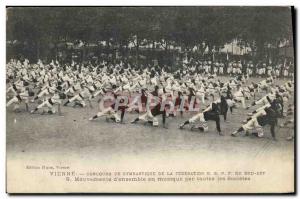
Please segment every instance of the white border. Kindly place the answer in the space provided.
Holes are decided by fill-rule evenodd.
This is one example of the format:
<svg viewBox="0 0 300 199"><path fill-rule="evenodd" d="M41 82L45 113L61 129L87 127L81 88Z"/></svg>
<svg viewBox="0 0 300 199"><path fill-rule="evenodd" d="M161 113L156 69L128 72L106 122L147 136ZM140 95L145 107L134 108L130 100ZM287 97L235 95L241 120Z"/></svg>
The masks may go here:
<svg viewBox="0 0 300 199"><path fill-rule="evenodd" d="M0 140L1 140L0 149L0 198L6 198L10 197L5 192L5 171L6 173L5 162L6 130L5 126L6 122L5 111L5 69L6 51L5 47L6 43L5 27L6 21L6 6L90 6L94 5L103 6L108 5L112 6L123 5L141 5L145 6L150 5L179 5L183 6L192 5L211 6L222 5L231 6L229 5L240 6L294 6L298 10L300 6L300 0L273 0L269 1L257 0L249 0L245 1L237 0L225 0L221 1L215 0L170 0L150 0L152 1L140 0L133 1L127 0L110 0L104 1L98 0L0 0L0 46L0 61L1 65L0 70L0 88L2 95L0 98L0 126L2 130ZM52 197L54 196L14 196L20 198L45 198ZM65 198L69 196L57 196L54 198ZM297 18L296 22L296 26L299 27L299 21ZM297 77L300 77L299 73L300 69L297 69ZM299 45L299 38L297 38L297 50ZM299 95L299 82L298 80L297 89ZM296 187L299 192L299 180ZM299 58L299 49L297 52L297 58ZM76 196L76 198L81 198L86 196ZM297 142L299 145L299 134L298 136ZM298 174L299 172L299 161L298 162ZM299 125L299 114L297 122ZM252 196L246 196L243 198L248 198ZM112 197L110 196L101 196L104 197ZM300 98L298 94L296 98ZM297 158L299 160L299 152ZM209 196L201 196L205 198ZM142 197L149 197L147 196L139 196ZM264 196L258 196L259 198Z"/></svg>

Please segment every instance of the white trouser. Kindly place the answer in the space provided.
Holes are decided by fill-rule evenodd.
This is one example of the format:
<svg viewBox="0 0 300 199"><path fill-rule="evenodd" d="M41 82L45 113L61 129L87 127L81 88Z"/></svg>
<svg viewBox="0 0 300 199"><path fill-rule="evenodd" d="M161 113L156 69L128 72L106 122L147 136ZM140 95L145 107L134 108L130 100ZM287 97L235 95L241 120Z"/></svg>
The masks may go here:
<svg viewBox="0 0 300 199"><path fill-rule="evenodd" d="M153 122L153 126L158 126L158 122L157 118L153 116L150 110L149 109L146 113L140 116L139 115L139 120L147 121L151 121Z"/></svg>
<svg viewBox="0 0 300 199"><path fill-rule="evenodd" d="M243 108L246 108L245 99L245 97L241 96L235 96L235 100L237 100L237 101L242 103Z"/></svg>
<svg viewBox="0 0 300 199"><path fill-rule="evenodd" d="M75 100L79 101L82 105L84 108L86 105L84 100L79 94L77 95L76 95L69 100L71 102L75 101Z"/></svg>
<svg viewBox="0 0 300 199"><path fill-rule="evenodd" d="M49 95L48 89L44 89L46 90L42 90L38 95L39 99L40 98L45 95Z"/></svg>
<svg viewBox="0 0 300 199"><path fill-rule="evenodd" d="M230 99L226 99L226 101L229 107L233 107L235 105L235 101L234 101Z"/></svg>
<svg viewBox="0 0 300 199"><path fill-rule="evenodd" d="M205 101L205 92L201 91L197 91L199 92L196 92L196 98L201 99L201 100L204 105Z"/></svg>
<svg viewBox="0 0 300 199"><path fill-rule="evenodd" d="M19 100L15 95L12 99L7 102L6 106L8 107L12 104L18 104L21 102ZM27 102L28 104L28 100L29 100L27 96L20 96L23 102L24 99L26 104Z"/></svg>
<svg viewBox="0 0 300 199"><path fill-rule="evenodd" d="M189 123L195 123L198 119L199 121L200 122L205 122L204 115L203 113L199 113L193 116L193 117L189 119Z"/></svg>
<svg viewBox="0 0 300 199"><path fill-rule="evenodd" d="M104 110L97 113L97 117L107 116L105 117L109 118L114 118L116 122L120 122L121 120L120 116L117 113L112 107L108 107L104 109Z"/></svg>
<svg viewBox="0 0 300 199"><path fill-rule="evenodd" d="M264 105L269 104L269 102L266 97L264 97L254 103L257 105Z"/></svg>
<svg viewBox="0 0 300 199"><path fill-rule="evenodd" d="M8 88L6 92L7 93L11 92L15 95L17 95L17 93L13 88L12 86Z"/></svg>
<svg viewBox="0 0 300 199"><path fill-rule="evenodd" d="M95 97L101 94L102 95L103 94L103 90L102 89L97 91L92 95Z"/></svg>
<svg viewBox="0 0 300 199"><path fill-rule="evenodd" d="M220 67L219 70L219 74L223 74L223 67Z"/></svg>
<svg viewBox="0 0 300 199"><path fill-rule="evenodd" d="M17 103L19 103L19 99L17 97L13 97L12 99L7 102L6 106L8 107L12 104Z"/></svg>
<svg viewBox="0 0 300 199"><path fill-rule="evenodd" d="M249 133L249 129L250 130L256 129L258 132L258 137L262 137L264 134L264 132L262 126L260 126L257 120L257 118L252 118L252 119L247 122L247 123L242 126L243 129Z"/></svg>
<svg viewBox="0 0 300 199"><path fill-rule="evenodd" d="M51 110L54 114L55 113L55 109L53 105L51 104L50 104L48 100L45 100L43 103L37 106L37 109L41 109L41 108L46 107L49 109L47 110Z"/></svg>

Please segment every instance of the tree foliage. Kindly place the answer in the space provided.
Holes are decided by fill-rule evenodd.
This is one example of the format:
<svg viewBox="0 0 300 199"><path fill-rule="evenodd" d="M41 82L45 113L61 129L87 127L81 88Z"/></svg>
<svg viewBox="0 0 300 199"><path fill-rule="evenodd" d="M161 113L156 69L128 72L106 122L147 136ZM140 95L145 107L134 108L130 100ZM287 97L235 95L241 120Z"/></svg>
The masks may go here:
<svg viewBox="0 0 300 199"><path fill-rule="evenodd" d="M135 42L138 51L139 46L144 42L161 42L167 51L169 44L181 46L185 49L189 50L197 46L201 54L207 47L210 53L213 49L217 50L233 40L237 39L241 41L241 45L248 46L257 51L258 56L262 56L266 45L272 45L277 47L281 41L287 40L292 41L291 11L289 7L23 7L15 7L11 8L7 8L7 40L13 41L16 40L29 45L32 50L39 51L44 47L62 42L81 40L86 43L104 41L123 46L127 46L131 42Z"/></svg>

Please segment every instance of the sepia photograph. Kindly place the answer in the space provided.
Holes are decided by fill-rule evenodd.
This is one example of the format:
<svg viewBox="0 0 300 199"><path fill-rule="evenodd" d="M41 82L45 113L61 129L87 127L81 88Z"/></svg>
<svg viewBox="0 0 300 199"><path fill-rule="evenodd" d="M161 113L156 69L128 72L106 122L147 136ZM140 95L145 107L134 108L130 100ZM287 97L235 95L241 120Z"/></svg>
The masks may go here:
<svg viewBox="0 0 300 199"><path fill-rule="evenodd" d="M295 11L293 6L87 6L80 7L6 6L6 15L6 192L10 194L25 193L101 193L154 194L159 193L206 194L295 194L295 128L296 91L295 40Z"/></svg>

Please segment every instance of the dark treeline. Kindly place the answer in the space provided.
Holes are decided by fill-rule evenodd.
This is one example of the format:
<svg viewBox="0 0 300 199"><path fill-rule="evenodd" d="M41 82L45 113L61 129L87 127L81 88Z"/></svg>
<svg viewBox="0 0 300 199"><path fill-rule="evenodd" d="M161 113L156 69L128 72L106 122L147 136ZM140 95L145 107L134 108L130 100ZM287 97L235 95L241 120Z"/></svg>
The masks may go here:
<svg viewBox="0 0 300 199"><path fill-rule="evenodd" d="M251 54L254 60L260 60L271 55L268 50L272 46L272 58L275 63L280 43L287 41L292 42L291 8L287 7L15 7L7 9L7 41L16 41L14 45L20 45L9 54L21 54L35 62L39 57L43 59L56 57L62 43L79 41L83 41L84 47L97 43L96 50L97 55L107 52L113 47L113 51L118 51L120 55L126 57L130 42L134 45L131 49L131 56L138 60L142 45L160 43L163 54L171 51L170 46L180 46L185 52L189 52L197 45L197 53L200 57L204 54L204 50L208 49L207 55L211 55L235 39L239 40L239 46L250 47L253 53ZM101 46L100 41L107 41L105 47ZM155 45L151 45L153 49L146 49L154 52ZM85 59L85 51L82 58Z"/></svg>

